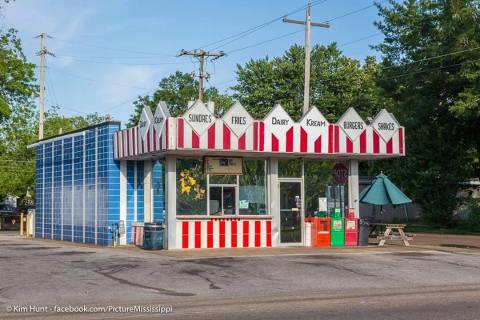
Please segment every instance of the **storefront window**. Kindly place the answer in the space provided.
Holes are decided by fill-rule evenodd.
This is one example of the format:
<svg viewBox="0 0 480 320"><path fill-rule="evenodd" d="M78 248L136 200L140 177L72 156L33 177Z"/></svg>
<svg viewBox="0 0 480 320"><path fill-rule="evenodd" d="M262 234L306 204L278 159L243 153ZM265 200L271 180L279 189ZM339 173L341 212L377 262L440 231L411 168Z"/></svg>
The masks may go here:
<svg viewBox="0 0 480 320"><path fill-rule="evenodd" d="M177 215L206 215L207 213L206 178L203 172L203 161L196 159L177 159Z"/></svg>
<svg viewBox="0 0 480 320"><path fill-rule="evenodd" d="M239 215L267 215L266 204L266 183L265 160L243 160L243 175L240 176L239 181Z"/></svg>
<svg viewBox="0 0 480 320"><path fill-rule="evenodd" d="M302 159L294 159L290 160L279 160L278 163L278 173L279 177L300 178L302 177L302 163L303 163Z"/></svg>
<svg viewBox="0 0 480 320"><path fill-rule="evenodd" d="M347 208L348 210L348 183L338 183L333 180L332 169L337 162L317 160L305 160L304 164L305 176L304 180L305 186L305 216L308 217L313 216L314 213L319 210L323 211L324 208L320 208L320 202L319 198L324 198L326 201L327 210L330 214L332 208L339 208L344 216Z"/></svg>

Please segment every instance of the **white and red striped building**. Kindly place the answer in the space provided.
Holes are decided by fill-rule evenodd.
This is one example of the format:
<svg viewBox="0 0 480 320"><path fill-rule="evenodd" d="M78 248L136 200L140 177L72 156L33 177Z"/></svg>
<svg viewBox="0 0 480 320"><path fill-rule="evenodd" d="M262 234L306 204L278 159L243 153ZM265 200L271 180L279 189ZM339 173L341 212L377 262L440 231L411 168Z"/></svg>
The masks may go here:
<svg viewBox="0 0 480 320"><path fill-rule="evenodd" d="M197 101L191 105L182 117L171 117L165 104L161 103L154 114L145 109L142 113L138 126L116 132L114 136L114 156L121 163L138 160L164 159L165 203L165 221L167 229L167 248L173 249L270 247L282 245L279 183L286 180L278 176L278 161L284 159L308 159L341 160L348 163L348 205L358 215L358 161L405 156L405 130L389 112L382 110L370 123L366 123L352 107L335 123L330 123L315 106L296 123L280 105L276 105L264 119L253 119L241 104L235 103L223 117L215 117L213 106ZM215 215L203 214L177 215L177 187L179 179L176 166L177 159L201 159L205 157L255 159L264 159L266 164L266 203L261 215L239 214L239 204L235 206L236 213ZM301 242L305 240L303 204L298 204L301 229ZM150 179L145 185L146 200L154 182L147 171L143 179ZM303 199L303 176L296 179L301 185ZM238 201L238 187L233 186L236 198ZM208 198L209 188L206 193Z"/></svg>

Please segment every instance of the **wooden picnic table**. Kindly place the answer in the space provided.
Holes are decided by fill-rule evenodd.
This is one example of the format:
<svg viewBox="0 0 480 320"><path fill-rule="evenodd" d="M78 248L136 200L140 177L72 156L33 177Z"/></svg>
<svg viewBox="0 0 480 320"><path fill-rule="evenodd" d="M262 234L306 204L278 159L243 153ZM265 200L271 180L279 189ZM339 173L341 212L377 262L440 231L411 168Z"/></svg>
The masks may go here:
<svg viewBox="0 0 480 320"><path fill-rule="evenodd" d="M405 234L404 229L406 226L406 224L379 223L370 223L370 235L376 235L376 238L380 241L378 245L383 247L386 241L403 241L405 246L410 246L409 241L414 239L412 236ZM383 235L380 234L383 232Z"/></svg>

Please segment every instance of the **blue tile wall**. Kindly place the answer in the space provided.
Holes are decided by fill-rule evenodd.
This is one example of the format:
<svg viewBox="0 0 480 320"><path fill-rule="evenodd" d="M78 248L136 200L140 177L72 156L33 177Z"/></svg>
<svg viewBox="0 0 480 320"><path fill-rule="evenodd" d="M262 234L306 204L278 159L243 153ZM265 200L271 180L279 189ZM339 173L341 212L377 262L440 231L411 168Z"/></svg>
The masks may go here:
<svg viewBox="0 0 480 320"><path fill-rule="evenodd" d="M111 235L108 230L108 226L118 221L119 213L119 163L113 160L113 133L119 130L119 124L113 123L106 123L95 127L89 128L81 132L40 142L36 148L36 194L35 236L41 238L54 239L79 242L94 243L105 245L111 244Z"/></svg>
<svg viewBox="0 0 480 320"><path fill-rule="evenodd" d="M137 161L136 163L137 177L137 183L136 187L137 191L137 221L142 222L144 222L144 186L143 182L144 176L144 162L142 161Z"/></svg>
<svg viewBox="0 0 480 320"><path fill-rule="evenodd" d="M157 160L152 161L152 178L153 200L153 222L163 222L164 218L164 197L163 174L163 165L161 161Z"/></svg>

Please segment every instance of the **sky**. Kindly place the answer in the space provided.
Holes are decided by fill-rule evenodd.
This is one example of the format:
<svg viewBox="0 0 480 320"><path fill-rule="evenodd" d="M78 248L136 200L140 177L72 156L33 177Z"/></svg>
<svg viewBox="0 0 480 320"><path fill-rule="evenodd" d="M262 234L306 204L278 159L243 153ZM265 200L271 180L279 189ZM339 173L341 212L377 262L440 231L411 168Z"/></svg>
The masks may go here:
<svg viewBox="0 0 480 320"><path fill-rule="evenodd" d="M202 47L206 50L227 52L227 56L206 63L206 70L211 76L205 87L215 86L222 92L229 92L229 88L235 84L235 72L237 64L242 65L251 59L279 56L293 44L304 44L304 33L301 25L287 24L279 19L240 39L208 45L302 8L308 2L301 0L206 0L202 1L186 0L110 0L96 1L74 0L17 0L6 5L3 14L2 27L17 28L27 60L39 65L39 39L34 37L44 32L53 38L47 38L47 49L56 55L47 57L46 84L46 106L59 105L61 115L85 115L94 111L102 115L108 114L114 119L126 122L133 110L132 102L140 95L152 94L161 79L177 71L198 73L198 63L190 57L175 57L181 49L191 50ZM330 29L312 28L312 45L336 42L346 56L362 60L368 55L379 56L370 46L382 42L382 36L373 23L379 19L376 7L368 7L373 4L373 0L316 0L312 9L312 21L322 22L333 19ZM295 19L305 19L305 11L298 11L288 17Z"/></svg>

